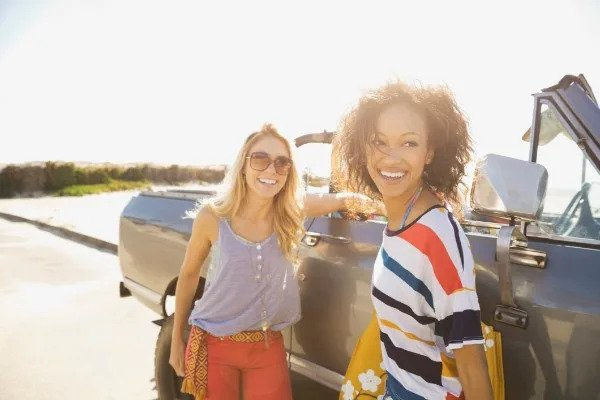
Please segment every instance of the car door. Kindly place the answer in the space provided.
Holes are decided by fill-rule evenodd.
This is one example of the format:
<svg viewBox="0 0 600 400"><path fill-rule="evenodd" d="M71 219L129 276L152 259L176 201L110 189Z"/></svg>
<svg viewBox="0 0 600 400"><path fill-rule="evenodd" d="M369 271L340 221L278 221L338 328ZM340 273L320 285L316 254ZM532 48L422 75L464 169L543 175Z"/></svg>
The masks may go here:
<svg viewBox="0 0 600 400"><path fill-rule="evenodd" d="M339 374L344 375L354 348L360 335L368 323L373 311L370 295L372 268L381 240L383 223L375 221L355 221L335 216L318 217L313 221L302 243L304 256L299 269L302 309L302 320L293 327L293 355Z"/></svg>
<svg viewBox="0 0 600 400"><path fill-rule="evenodd" d="M507 399L531 399L535 398L560 399L600 399L600 228L600 178L597 165L580 139L591 132L569 118L576 112L576 104L570 102L566 92L563 96L550 92L543 92L535 97L535 115L540 128L531 144L531 161L544 165L548 172L548 183L543 213L539 221L524 225L529 247L517 257L512 256L512 280L516 302L519 308L527 313L526 326L522 328L494 320L494 312L500 301L498 291L498 271L495 264L497 223L466 221L466 226L477 265L477 283L483 320L494 325L502 334L504 368ZM535 250L546 257L527 258L528 249Z"/></svg>
<svg viewBox="0 0 600 400"><path fill-rule="evenodd" d="M373 311L370 296L371 272L381 241L384 222L375 220L359 221L340 213L315 218L306 224L306 233L300 245L300 264L297 270L301 297L302 319L292 327L292 342L288 349L291 354L292 368L333 389L339 390L353 350L359 337L368 324ZM327 144L311 144L298 150L299 165L303 172L303 177L309 192L329 192L329 161L331 146Z"/></svg>

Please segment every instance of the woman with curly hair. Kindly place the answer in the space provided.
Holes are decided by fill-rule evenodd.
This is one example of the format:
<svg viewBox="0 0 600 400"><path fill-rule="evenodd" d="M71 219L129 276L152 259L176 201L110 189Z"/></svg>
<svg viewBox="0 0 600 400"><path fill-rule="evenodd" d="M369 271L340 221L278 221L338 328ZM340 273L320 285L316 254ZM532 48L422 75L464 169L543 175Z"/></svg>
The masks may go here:
<svg viewBox="0 0 600 400"><path fill-rule="evenodd" d="M460 186L471 151L471 143L465 119L449 90L443 87L423 87L394 82L372 91L360 99L358 105L342 120L334 148L334 177L337 187L359 192L384 202L388 218L381 247L374 265L372 280L372 299L379 328L379 338L384 368L387 373L384 399L491 399L492 395L483 345L478 299L475 289L474 263L468 240L453 213L460 213Z"/></svg>

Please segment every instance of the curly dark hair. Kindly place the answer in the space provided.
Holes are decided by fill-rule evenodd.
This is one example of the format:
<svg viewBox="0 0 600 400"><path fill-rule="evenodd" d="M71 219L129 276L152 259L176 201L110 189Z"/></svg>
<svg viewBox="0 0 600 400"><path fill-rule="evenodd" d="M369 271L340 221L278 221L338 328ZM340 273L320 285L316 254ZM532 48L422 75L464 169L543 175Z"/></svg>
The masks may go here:
<svg viewBox="0 0 600 400"><path fill-rule="evenodd" d="M374 135L378 118L382 111L389 106L399 104L407 106L424 117L428 132L428 145L434 149L434 157L431 163L425 166L423 177L424 184L457 211L466 188L462 182L466 164L471 160L472 144L467 127L467 120L457 104L451 91L445 86L434 86L410 85L400 81L396 81L371 91L360 99L358 103L341 121L340 126L334 140L332 181L336 190L349 190L366 194L372 198L381 200L381 195L367 169L367 153Z"/></svg>

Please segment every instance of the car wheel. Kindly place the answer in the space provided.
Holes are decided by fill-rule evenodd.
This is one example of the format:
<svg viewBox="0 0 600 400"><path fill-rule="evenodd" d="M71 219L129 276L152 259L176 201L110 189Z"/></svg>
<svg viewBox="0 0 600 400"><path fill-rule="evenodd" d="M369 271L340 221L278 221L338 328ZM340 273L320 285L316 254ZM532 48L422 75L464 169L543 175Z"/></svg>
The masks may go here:
<svg viewBox="0 0 600 400"><path fill-rule="evenodd" d="M183 378L177 376L169 363L171 341L174 321L174 316L172 315L164 320L157 339L155 351L155 382L158 395L158 400L193 400L193 396L186 394L182 394L180 390ZM183 337L187 341L189 331L187 328Z"/></svg>

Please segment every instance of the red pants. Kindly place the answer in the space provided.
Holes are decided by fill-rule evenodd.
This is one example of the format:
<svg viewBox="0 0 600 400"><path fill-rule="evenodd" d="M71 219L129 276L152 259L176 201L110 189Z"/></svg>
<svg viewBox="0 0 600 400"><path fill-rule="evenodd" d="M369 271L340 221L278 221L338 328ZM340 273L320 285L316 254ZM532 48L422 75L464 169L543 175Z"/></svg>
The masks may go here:
<svg viewBox="0 0 600 400"><path fill-rule="evenodd" d="M241 388L243 400L292 400L291 386L282 336L269 339L269 347L267 348L264 341L253 343L234 342L207 335L208 367L207 395L205 400L239 400Z"/></svg>

